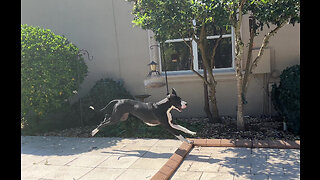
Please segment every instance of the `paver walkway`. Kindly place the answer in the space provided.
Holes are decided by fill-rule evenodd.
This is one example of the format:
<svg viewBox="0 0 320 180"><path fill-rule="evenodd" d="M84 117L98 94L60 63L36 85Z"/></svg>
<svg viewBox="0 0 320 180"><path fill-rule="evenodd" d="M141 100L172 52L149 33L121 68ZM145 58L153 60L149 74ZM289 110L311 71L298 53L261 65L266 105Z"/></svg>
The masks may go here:
<svg viewBox="0 0 320 180"><path fill-rule="evenodd" d="M242 180L246 179L263 180L277 180L284 179L282 180L300 179L300 149L281 149L259 148L246 148L224 147L194 147L186 157L171 179L174 180L180 179L187 180L206 180L210 179L219 180Z"/></svg>
<svg viewBox="0 0 320 180"><path fill-rule="evenodd" d="M63 180L84 179L101 180L99 179L136 180L151 179L168 160L181 144L180 140L162 139L134 139L112 138L99 138L101 137L87 138L55 137L33 136L21 136L21 179L52 179ZM171 179L202 179L254 179L299 179L300 173L300 149L294 149L238 148L230 147L194 147L179 167Z"/></svg>
<svg viewBox="0 0 320 180"><path fill-rule="evenodd" d="M102 138L82 138L60 137L24 136L21 139L21 171L22 175L21 179L54 179L61 180L66 179L70 180L77 179L115 179L119 180L124 179L126 180L131 179L150 179L166 162L175 151L182 143L177 140L141 139Z"/></svg>

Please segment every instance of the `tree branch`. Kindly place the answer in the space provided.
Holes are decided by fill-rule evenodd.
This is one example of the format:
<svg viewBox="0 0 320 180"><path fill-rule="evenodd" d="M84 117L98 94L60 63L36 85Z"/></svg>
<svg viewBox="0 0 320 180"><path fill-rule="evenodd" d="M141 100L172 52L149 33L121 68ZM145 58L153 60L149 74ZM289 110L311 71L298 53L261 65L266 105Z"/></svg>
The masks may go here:
<svg viewBox="0 0 320 180"><path fill-rule="evenodd" d="M193 53L192 46L189 45L184 38L182 38L184 43L189 47L189 49L191 57L191 69L197 76L201 78L204 82L205 83L208 85L209 85L209 83L205 77L203 76L198 72L194 70L194 68L193 64L194 58ZM193 33L192 38L194 41L195 36ZM181 38L182 36L180 32Z"/></svg>
<svg viewBox="0 0 320 180"><path fill-rule="evenodd" d="M245 68L244 76L242 84L243 94L245 95L246 93L248 81L249 77L251 73L249 70L251 66L252 58L252 53L253 45L256 29L256 22L253 16L251 19L249 16L249 31L250 35L249 36L249 43L247 59L246 63Z"/></svg>
<svg viewBox="0 0 320 180"><path fill-rule="evenodd" d="M211 66L213 69L215 64L214 59L216 52L216 50L218 46L219 45L221 40L222 40L222 30L220 30L220 36L217 40L212 50L211 65Z"/></svg>
<svg viewBox="0 0 320 180"><path fill-rule="evenodd" d="M257 64L258 62L261 58L263 54L265 49L269 43L269 40L271 36L272 36L281 28L286 24L287 24L289 20L288 20L284 22L275 28L266 35L265 36L263 40L262 44L260 48L257 56L254 60L250 67L249 72L252 73L253 69L257 67Z"/></svg>

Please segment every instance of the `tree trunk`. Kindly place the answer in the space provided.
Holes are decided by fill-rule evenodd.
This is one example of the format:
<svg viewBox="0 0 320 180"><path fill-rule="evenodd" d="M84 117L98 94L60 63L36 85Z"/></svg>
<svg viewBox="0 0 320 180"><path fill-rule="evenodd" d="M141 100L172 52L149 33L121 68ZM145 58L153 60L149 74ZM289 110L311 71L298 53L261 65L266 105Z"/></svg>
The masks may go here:
<svg viewBox="0 0 320 180"><path fill-rule="evenodd" d="M210 84L209 88L210 87L209 93L210 91L210 99L212 107L213 118L213 122L221 123L221 119L220 119L217 105L216 96L216 86L211 84Z"/></svg>
<svg viewBox="0 0 320 180"><path fill-rule="evenodd" d="M242 88L242 77L238 77L237 82L237 96L238 100L237 107L237 129L243 131L245 130L245 124L243 116L243 105Z"/></svg>
<svg viewBox="0 0 320 180"><path fill-rule="evenodd" d="M213 75L212 68L210 65L210 63L208 61L208 57L209 57L206 50L207 50L207 42L206 37L205 26L204 24L201 28L200 38L198 42L197 41L202 57L203 65L204 67L203 68L207 70L209 78L209 84L207 84L209 87L209 98L212 106L212 110L213 114L212 113L213 121L214 122L221 122L219 115L218 108L216 102L216 82ZM205 73L205 76L207 76L207 73Z"/></svg>
<svg viewBox="0 0 320 180"><path fill-rule="evenodd" d="M239 4L239 9L237 22L236 20L234 24L235 34L235 47L236 45L235 52L236 56L235 58L236 68L237 88L237 100L238 98L237 107L237 129L240 130L245 130L245 124L243 116L243 97L242 80L243 82L242 69L241 60L242 60L244 44L242 40L240 32L240 28L242 23L242 9L245 2L245 0L242 0Z"/></svg>
<svg viewBox="0 0 320 180"><path fill-rule="evenodd" d="M209 102L208 91L208 87L206 83L204 82L203 81L204 93L204 111L206 114L208 118L210 123L213 123L214 121L212 114L210 110ZM207 79L207 72L205 68L203 69L204 71L204 78Z"/></svg>

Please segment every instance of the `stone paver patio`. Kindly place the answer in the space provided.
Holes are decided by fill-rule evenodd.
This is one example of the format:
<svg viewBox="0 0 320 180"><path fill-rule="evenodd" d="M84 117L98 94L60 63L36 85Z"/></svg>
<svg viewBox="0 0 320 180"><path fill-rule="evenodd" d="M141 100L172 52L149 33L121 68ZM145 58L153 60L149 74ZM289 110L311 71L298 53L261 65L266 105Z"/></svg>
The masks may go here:
<svg viewBox="0 0 320 180"><path fill-rule="evenodd" d="M300 149L284 149L250 148L220 147L194 147L186 157L178 169L173 176L172 180L182 179L186 180L193 179L207 180L209 179L222 180L228 179L233 180L256 179L262 180L275 179L300 179Z"/></svg>
<svg viewBox="0 0 320 180"><path fill-rule="evenodd" d="M196 146L192 148L183 144L179 140L163 139L134 139L112 138L98 138L100 137L88 138L54 137L34 136L21 136L21 179L55 179L60 180L67 179L71 180L76 179L98 179L136 180L151 179L156 179L155 175L161 170L166 171L166 164L170 166L170 162L176 162L177 156L172 156L179 152L184 153L185 159L180 159L181 164L172 164L177 170L167 169L173 173L171 179L195 180L214 179L228 179L232 180L249 179L300 179L300 149L294 149L251 148L226 147L208 147ZM181 151L181 147L189 147L190 153Z"/></svg>

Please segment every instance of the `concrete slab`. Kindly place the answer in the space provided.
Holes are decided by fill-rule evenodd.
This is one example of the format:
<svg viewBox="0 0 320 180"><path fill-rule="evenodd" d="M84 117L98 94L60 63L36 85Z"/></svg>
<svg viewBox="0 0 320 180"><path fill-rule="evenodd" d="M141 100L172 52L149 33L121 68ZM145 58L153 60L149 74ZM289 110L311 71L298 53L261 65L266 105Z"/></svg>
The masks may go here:
<svg viewBox="0 0 320 180"><path fill-rule="evenodd" d="M200 172L186 171L179 171L175 173L171 179L172 180L191 180L200 179L200 178L203 173L204 172Z"/></svg>
<svg viewBox="0 0 320 180"><path fill-rule="evenodd" d="M268 180L268 176L266 175L256 175L250 174L246 174L244 175L236 175L234 176L234 180Z"/></svg>
<svg viewBox="0 0 320 180"><path fill-rule="evenodd" d="M118 156L111 156L103 161L103 162L98 165L97 167L104 168L124 168L122 169L128 168L141 157L135 156L120 156L116 155Z"/></svg>
<svg viewBox="0 0 320 180"><path fill-rule="evenodd" d="M268 180L300 180L300 175L294 175L296 176L290 175L292 176L284 175L270 175Z"/></svg>
<svg viewBox="0 0 320 180"><path fill-rule="evenodd" d="M153 145L156 146L167 146L176 147L176 148L180 147L181 143L181 142L180 140L168 139L162 139L158 141Z"/></svg>
<svg viewBox="0 0 320 180"><path fill-rule="evenodd" d="M114 179L119 178L126 179L129 177L134 177L141 180L140 176L146 177L150 179L161 167L169 158L158 158L164 155L167 157L175 150L172 143L176 141L169 141L165 140L153 148L156 143L163 140L155 139L137 139L105 138L81 138L29 136L21 136L21 178L24 179L80 179ZM148 168L143 169L145 162L149 160L145 158L141 161L137 161L144 155L152 149L146 157L150 158ZM130 169L129 167L135 163L138 162Z"/></svg>
<svg viewBox="0 0 320 180"><path fill-rule="evenodd" d="M172 180L177 176L182 179L182 174L197 172L197 174L202 173L200 179L228 179L235 180L254 179L261 180L259 179L267 180L272 178L275 179L295 178L300 177L300 150L296 149L280 149L260 148L256 149L246 148L224 147L195 147L186 157L175 173L173 175Z"/></svg>
<svg viewBox="0 0 320 180"><path fill-rule="evenodd" d="M282 164L263 163L258 163L260 164L253 164L252 166L251 173L254 174L259 174L276 175L284 175L284 171L283 166Z"/></svg>
<svg viewBox="0 0 320 180"><path fill-rule="evenodd" d="M154 174L157 173L158 170L150 169L128 169L118 177L117 176L116 180L129 180L127 179L136 180L147 180L151 179Z"/></svg>
<svg viewBox="0 0 320 180"><path fill-rule="evenodd" d="M204 172L201 177L200 180L213 180L211 179L218 180L233 180L234 175L233 174L225 173L218 173L208 172Z"/></svg>
<svg viewBox="0 0 320 180"><path fill-rule="evenodd" d="M82 176L86 174L92 170L92 168L82 167L64 166L59 166L53 167L52 165L52 167L48 174L47 173L45 177L42 178L51 179L59 179L63 180L78 179Z"/></svg>
<svg viewBox="0 0 320 180"><path fill-rule="evenodd" d="M79 179L82 180L95 180L99 179L108 180L113 180L115 179L123 173L127 169L118 169L102 168L96 167L98 168L95 168L91 171L86 174Z"/></svg>
<svg viewBox="0 0 320 180"><path fill-rule="evenodd" d="M216 163L216 161L212 159L207 159L209 160L199 161L193 161L193 162L190 167L189 170L190 171L195 171L212 172L218 172L218 171L220 167L220 165Z"/></svg>
<svg viewBox="0 0 320 180"><path fill-rule="evenodd" d="M33 165L35 165L46 160L49 156L37 156L29 154L21 154L21 169L24 170L24 169Z"/></svg>
<svg viewBox="0 0 320 180"><path fill-rule="evenodd" d="M53 155L55 156L50 156L44 161L41 162L46 165L51 165L62 166L68 164L70 162L71 162L79 157L79 155L73 155L63 156Z"/></svg>
<svg viewBox="0 0 320 180"><path fill-rule="evenodd" d="M111 156L102 156L86 155L82 155L77 157L71 161L64 165L78 167L87 167L94 168L101 164L103 162Z"/></svg>
<svg viewBox="0 0 320 180"><path fill-rule="evenodd" d="M158 170L169 160L166 158L139 158L129 167L127 168L132 169L147 169Z"/></svg>
<svg viewBox="0 0 320 180"><path fill-rule="evenodd" d="M163 158L168 159L172 156L175 151L176 151L177 147L173 146L154 146L152 147L146 152L147 153L142 156L145 158Z"/></svg>
<svg viewBox="0 0 320 180"><path fill-rule="evenodd" d="M172 179L181 179L185 180L192 179L230 179L234 180L253 179L300 179L300 149L294 149L251 148L226 147L201 147L197 146L192 149L192 146L177 140L161 139L103 138L80 138L29 136L21 136L21 179L112 179L150 179L156 174L160 172L165 173L173 173L174 169L178 168L173 175ZM175 153L184 154L180 156ZM191 153L187 153L191 148Z"/></svg>

